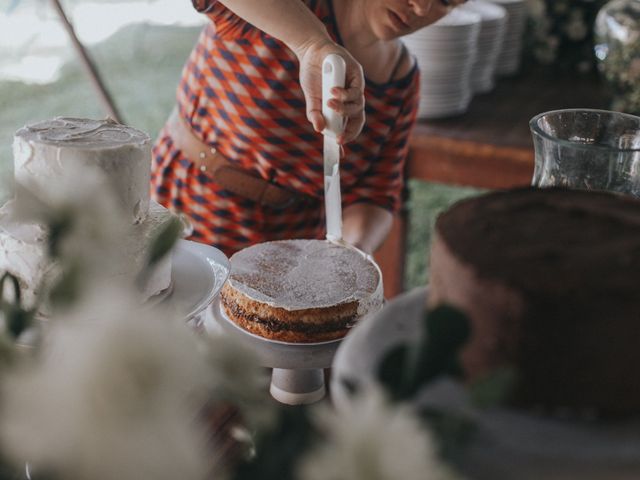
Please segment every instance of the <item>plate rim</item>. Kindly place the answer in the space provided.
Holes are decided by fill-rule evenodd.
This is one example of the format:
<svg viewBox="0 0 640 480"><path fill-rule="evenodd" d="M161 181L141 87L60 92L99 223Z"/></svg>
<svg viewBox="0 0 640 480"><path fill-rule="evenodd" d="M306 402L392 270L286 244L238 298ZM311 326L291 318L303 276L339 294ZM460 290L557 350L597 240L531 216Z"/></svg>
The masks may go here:
<svg viewBox="0 0 640 480"><path fill-rule="evenodd" d="M177 264L176 257L178 252L191 255L213 272L211 260L224 269L224 273L223 277L219 282L217 276L214 275L214 287L195 304L189 311L181 312L185 319L189 320L201 314L215 299L226 282L229 277L231 269L229 258L218 248L204 243L183 239L179 239L171 253L172 257L171 264L172 265L171 276L173 287L173 291L159 304L170 303L175 298L176 290L175 268Z"/></svg>

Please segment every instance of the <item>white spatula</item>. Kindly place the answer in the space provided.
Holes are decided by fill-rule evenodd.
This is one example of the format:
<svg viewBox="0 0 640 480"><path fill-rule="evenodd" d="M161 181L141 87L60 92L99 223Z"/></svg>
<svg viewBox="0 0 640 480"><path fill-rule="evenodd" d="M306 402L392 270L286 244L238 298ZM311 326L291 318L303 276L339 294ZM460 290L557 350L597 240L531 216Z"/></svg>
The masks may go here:
<svg viewBox="0 0 640 480"><path fill-rule="evenodd" d="M332 98L331 89L335 86L344 87L345 81L346 64L343 58L333 53L324 58L322 69L322 112L326 122L326 126L323 132L324 138L323 152L324 164L324 184L327 233L327 239L334 241L342 240L342 215L339 165L340 159L340 146L337 141L337 137L342 133L344 126L344 118L328 106L328 101Z"/></svg>

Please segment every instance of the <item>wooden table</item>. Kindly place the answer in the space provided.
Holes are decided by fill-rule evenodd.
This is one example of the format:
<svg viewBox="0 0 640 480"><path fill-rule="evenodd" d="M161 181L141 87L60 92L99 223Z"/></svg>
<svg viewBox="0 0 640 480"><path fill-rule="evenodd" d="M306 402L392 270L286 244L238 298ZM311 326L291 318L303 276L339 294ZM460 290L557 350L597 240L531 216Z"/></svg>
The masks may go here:
<svg viewBox="0 0 640 480"><path fill-rule="evenodd" d="M419 121L412 135L410 155L406 167L406 178L464 186L498 189L530 184L534 165L534 156L532 140L529 128L529 120L539 113L551 110L567 108L607 108L609 99L597 75L573 75L545 70L530 70L513 78L499 80L495 89L490 93L474 97L467 112L454 118L425 121ZM396 220L389 238L375 256L382 270L385 286L385 297L390 298L404 291L404 267L408 224L407 212L403 211Z"/></svg>

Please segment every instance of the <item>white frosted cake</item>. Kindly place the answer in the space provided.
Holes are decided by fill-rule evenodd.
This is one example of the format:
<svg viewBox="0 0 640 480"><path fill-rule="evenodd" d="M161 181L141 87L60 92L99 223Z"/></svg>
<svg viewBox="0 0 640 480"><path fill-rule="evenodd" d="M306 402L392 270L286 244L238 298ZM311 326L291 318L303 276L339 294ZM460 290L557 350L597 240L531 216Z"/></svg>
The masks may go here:
<svg viewBox="0 0 640 480"><path fill-rule="evenodd" d="M231 274L221 293L222 308L227 316L234 322L250 332L269 339L295 343L308 343L326 341L342 338L357 321L368 313L379 310L383 303L382 280L378 267L371 259L355 248L323 240L280 240L253 245L238 252L231 257Z"/></svg>
<svg viewBox="0 0 640 480"><path fill-rule="evenodd" d="M150 200L149 191L151 154L149 136L139 130L108 120L94 120L59 117L24 127L17 132L14 139L14 156L15 180L24 189L40 194L62 178L74 175L80 170L97 172L114 194L129 225L122 237L119 251L123 257L109 274L119 280L133 281L141 271L146 260L149 242L159 227L171 218L172 214L165 208ZM0 271L8 271L19 279L24 300L28 303L34 300L44 277L56 267L47 256L48 241L46 229L40 224L17 222L14 217L14 202L10 201L0 208ZM143 300L169 289L171 281L171 258L166 255L147 277L143 285L139 285Z"/></svg>

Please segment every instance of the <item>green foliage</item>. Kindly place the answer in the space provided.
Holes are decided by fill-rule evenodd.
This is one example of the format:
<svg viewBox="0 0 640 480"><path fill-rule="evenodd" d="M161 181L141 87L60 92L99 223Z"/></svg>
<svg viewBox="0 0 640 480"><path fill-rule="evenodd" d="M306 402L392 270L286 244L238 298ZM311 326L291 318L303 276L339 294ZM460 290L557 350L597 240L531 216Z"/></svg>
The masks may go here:
<svg viewBox="0 0 640 480"><path fill-rule="evenodd" d="M19 282L17 278L9 272L5 272L0 279L0 310L3 313L7 327L7 329L14 339L16 338L33 323L35 311L24 309L22 305L21 292ZM14 301L7 300L5 296L5 287L8 281L13 288L14 296Z"/></svg>
<svg viewBox="0 0 640 480"><path fill-rule="evenodd" d="M443 458L454 460L460 450L461 445L464 445L468 441L475 429L475 425L472 420L464 416L450 413L446 411L432 408L427 408L420 411L421 418L432 430L438 440L440 452Z"/></svg>
<svg viewBox="0 0 640 480"><path fill-rule="evenodd" d="M407 256L405 264L406 277L405 282L407 290L428 284L429 278L429 251L435 223L438 215L459 200L480 193L482 190L424 182L410 179L408 183L410 195L408 203L409 228L407 243Z"/></svg>
<svg viewBox="0 0 640 480"><path fill-rule="evenodd" d="M10 463L5 461L4 459L0 458L0 480L25 480L26 476L24 470L18 470L12 466L10 466ZM37 480L45 480L39 478Z"/></svg>
<svg viewBox="0 0 640 480"><path fill-rule="evenodd" d="M52 258L58 258L60 255L60 245L65 236L70 232L73 227L73 213L67 210L59 210L61 211L51 210L51 216L48 220L47 224L48 236L48 255Z"/></svg>
<svg viewBox="0 0 640 480"><path fill-rule="evenodd" d="M65 308L72 305L76 302L80 295L82 284L82 270L78 264L69 262L57 280L52 286L49 292L49 301L52 306Z"/></svg>
<svg viewBox="0 0 640 480"><path fill-rule="evenodd" d="M154 265L168 254L181 236L184 227L183 224L178 217L172 217L161 226L156 233L150 244L149 252L147 262L147 267L150 267Z"/></svg>
<svg viewBox="0 0 640 480"><path fill-rule="evenodd" d="M517 376L515 368L511 367L503 367L493 370L491 374L480 380L473 383L470 388L470 394L473 403L481 408L485 408L504 404L510 397L516 382Z"/></svg>

